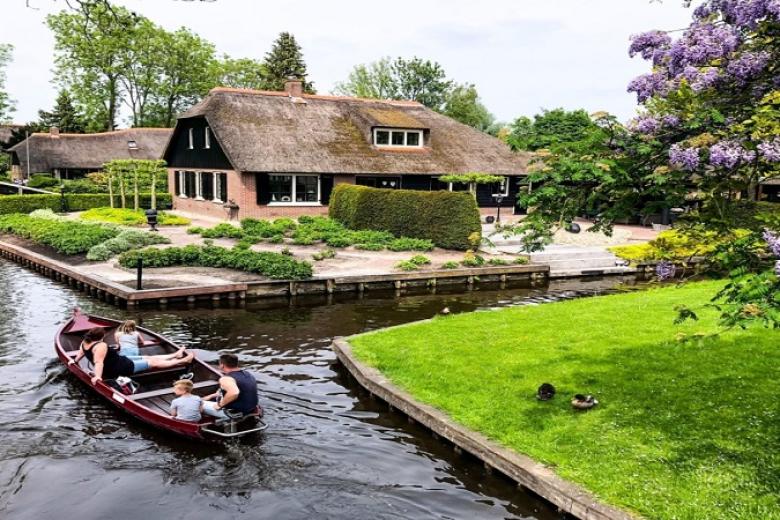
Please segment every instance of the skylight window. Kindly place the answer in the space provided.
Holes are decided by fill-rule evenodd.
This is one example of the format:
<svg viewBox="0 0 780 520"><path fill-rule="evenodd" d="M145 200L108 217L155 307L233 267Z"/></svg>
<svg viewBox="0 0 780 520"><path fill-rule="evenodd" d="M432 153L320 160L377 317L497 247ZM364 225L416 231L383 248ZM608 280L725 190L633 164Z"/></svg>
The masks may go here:
<svg viewBox="0 0 780 520"><path fill-rule="evenodd" d="M422 147L422 130L388 129L378 128L374 130L374 145L381 147L405 147L418 148Z"/></svg>

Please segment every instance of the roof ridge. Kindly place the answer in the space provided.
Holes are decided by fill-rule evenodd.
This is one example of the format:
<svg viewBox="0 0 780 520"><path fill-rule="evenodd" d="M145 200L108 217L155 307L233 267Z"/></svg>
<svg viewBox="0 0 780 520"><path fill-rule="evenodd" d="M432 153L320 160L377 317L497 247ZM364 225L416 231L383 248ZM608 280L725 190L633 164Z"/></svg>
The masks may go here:
<svg viewBox="0 0 780 520"><path fill-rule="evenodd" d="M411 100L403 100L381 99L367 98L344 96L313 94L308 94L304 93L302 97L305 99L312 99L330 101L351 101L371 103L381 103L390 105L411 106L415 106L424 107L421 103ZM215 87L210 90L209 94L222 93L230 93L267 96L282 97L291 97L289 93L282 91L276 91L236 88L231 87Z"/></svg>
<svg viewBox="0 0 780 520"><path fill-rule="evenodd" d="M105 132L81 133L60 133L54 136L49 132L35 132L29 135L31 137L35 136L58 137L78 137L99 136L114 135L137 131L165 131L172 132L174 128L150 127L135 127L133 128L121 129Z"/></svg>

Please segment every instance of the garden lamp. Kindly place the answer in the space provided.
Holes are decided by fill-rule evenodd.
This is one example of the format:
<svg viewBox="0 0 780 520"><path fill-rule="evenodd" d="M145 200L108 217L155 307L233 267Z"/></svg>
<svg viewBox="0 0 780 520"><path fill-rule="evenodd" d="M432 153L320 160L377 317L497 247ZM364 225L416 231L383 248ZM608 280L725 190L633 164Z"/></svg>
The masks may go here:
<svg viewBox="0 0 780 520"><path fill-rule="evenodd" d="M158 222L158 213L156 209L152 208L145 211L146 220L152 231L159 231L156 227Z"/></svg>

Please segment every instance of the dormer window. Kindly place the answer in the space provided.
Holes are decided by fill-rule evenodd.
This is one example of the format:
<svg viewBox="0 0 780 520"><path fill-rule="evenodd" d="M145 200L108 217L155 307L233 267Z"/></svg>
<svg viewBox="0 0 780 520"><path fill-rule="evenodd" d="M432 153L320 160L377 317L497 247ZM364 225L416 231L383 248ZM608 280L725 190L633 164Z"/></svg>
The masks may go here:
<svg viewBox="0 0 780 520"><path fill-rule="evenodd" d="M131 150L137 150L138 148L137 142L134 140L128 140L128 149Z"/></svg>
<svg viewBox="0 0 780 520"><path fill-rule="evenodd" d="M209 127L205 127L204 140L204 148L206 149L210 149L210 140L211 142L210 135L210 131Z"/></svg>
<svg viewBox="0 0 780 520"><path fill-rule="evenodd" d="M382 147L406 147L417 148L422 147L422 130L392 129L376 128L373 135L374 139L374 145Z"/></svg>

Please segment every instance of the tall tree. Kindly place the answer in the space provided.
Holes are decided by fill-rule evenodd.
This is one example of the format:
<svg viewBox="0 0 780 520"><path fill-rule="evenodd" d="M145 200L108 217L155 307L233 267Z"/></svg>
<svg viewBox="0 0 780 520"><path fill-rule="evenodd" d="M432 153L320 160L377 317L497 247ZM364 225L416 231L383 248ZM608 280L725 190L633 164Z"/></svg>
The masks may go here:
<svg viewBox="0 0 780 520"><path fill-rule="evenodd" d="M83 118L74 105L68 91L63 89L59 93L54 107L51 112L40 110L38 111L39 121L37 126L43 129L54 127L59 128L61 132L72 133L85 133L85 127Z"/></svg>
<svg viewBox="0 0 780 520"><path fill-rule="evenodd" d="M55 38L55 66L59 84L72 92L77 104L85 113L88 128L93 131L114 130L122 95L121 79L126 51L130 44L129 37L138 25L140 17L119 6L107 6L100 2L85 4L81 10L73 12L64 11L47 17L47 23Z"/></svg>
<svg viewBox="0 0 780 520"><path fill-rule="evenodd" d="M122 99L131 112L131 124L135 127L144 127L150 124L149 111L162 86L163 74L162 64L168 51L166 44L166 32L146 18L139 17L134 25L127 30L127 44L120 56L121 61L119 76L123 94Z"/></svg>
<svg viewBox="0 0 780 520"><path fill-rule="evenodd" d="M6 79L5 68L12 59L12 54L13 46L9 44L0 44L0 122L7 120L15 108L14 106L14 102L5 90L5 83Z"/></svg>
<svg viewBox="0 0 780 520"><path fill-rule="evenodd" d="M234 59L226 55L217 65L217 85L236 88L256 89L259 90L272 89L269 80L269 73L266 64L260 61L248 58L242 58Z"/></svg>
<svg viewBox="0 0 780 520"><path fill-rule="evenodd" d="M453 82L447 79L445 71L439 63L414 57L411 61L398 57L393 63L393 73L396 78L399 98L403 99L414 100L434 110L441 112L452 88Z"/></svg>
<svg viewBox="0 0 780 520"><path fill-rule="evenodd" d="M369 64L356 65L350 73L346 81L337 83L334 89L334 93L346 96L375 99L399 99L398 81L395 75L391 58L386 57Z"/></svg>
<svg viewBox="0 0 780 520"><path fill-rule="evenodd" d="M283 31L274 43L271 50L266 56L265 62L268 73L268 88L279 91L284 90L285 82L290 78L301 79L304 83L304 91L308 93L314 93L313 84L307 80L307 69L303 57L301 48L292 34Z"/></svg>
<svg viewBox="0 0 780 520"><path fill-rule="evenodd" d="M567 111L562 108L558 108L551 110L545 110L541 113L535 115L533 119L523 116L519 118L513 123L508 141L511 147L516 150L523 150L532 151L549 148L553 145L581 141L596 125L587 112L581 109L572 111Z"/></svg>
<svg viewBox="0 0 780 520"><path fill-rule="evenodd" d="M448 95L443 108L443 113L449 117L484 132L489 132L495 121L494 117L481 102L475 86L470 84L456 85Z"/></svg>

